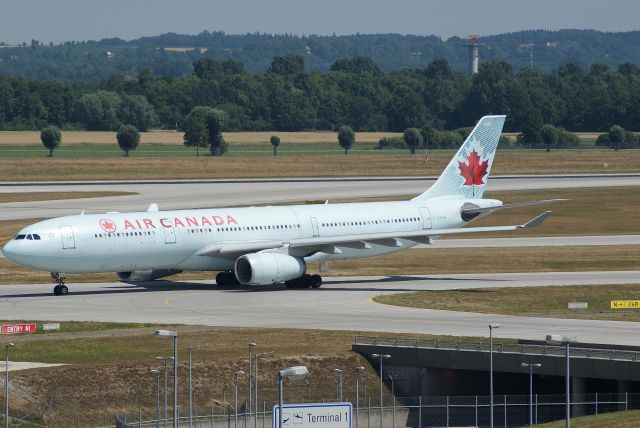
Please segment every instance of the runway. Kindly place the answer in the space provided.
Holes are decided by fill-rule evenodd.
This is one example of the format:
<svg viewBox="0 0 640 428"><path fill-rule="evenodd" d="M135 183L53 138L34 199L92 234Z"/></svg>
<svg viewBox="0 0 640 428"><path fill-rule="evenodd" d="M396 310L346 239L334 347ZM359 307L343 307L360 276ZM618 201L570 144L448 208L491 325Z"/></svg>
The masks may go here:
<svg viewBox="0 0 640 428"><path fill-rule="evenodd" d="M138 195L64 200L9 203L0 203L0 220L11 220L25 218L47 218L72 214L114 211L145 211L150 203L158 203L161 210L234 206L260 205L310 200L331 200L343 198L410 195L420 194L433 184L436 177L386 177L362 178L253 180L166 181L124 182L8 183L0 183L0 192L20 193L24 192L115 191L138 192ZM608 174L604 175L552 175L530 176L493 176L488 183L488 191L564 188L629 186L640 186L640 174Z"/></svg>
<svg viewBox="0 0 640 428"><path fill-rule="evenodd" d="M581 342L640 345L640 338L637 334L640 323L523 317L405 308L372 303L370 299L377 295L407 291L440 290L463 288L507 287L592 284L622 284L639 282L640 271L621 272L578 272L442 275L422 276L325 278L325 286L316 290L290 290L283 287L255 287L246 289L220 290L212 288L213 282L181 282L155 281L136 286L124 283L70 284L70 294L65 297L51 295L52 284L0 286L0 317L7 319L72 320L83 321L118 321L239 327L310 328L396 333L425 333L467 336L486 336L488 323L500 323L502 327L497 332L497 337L540 339L552 332L574 337Z"/></svg>

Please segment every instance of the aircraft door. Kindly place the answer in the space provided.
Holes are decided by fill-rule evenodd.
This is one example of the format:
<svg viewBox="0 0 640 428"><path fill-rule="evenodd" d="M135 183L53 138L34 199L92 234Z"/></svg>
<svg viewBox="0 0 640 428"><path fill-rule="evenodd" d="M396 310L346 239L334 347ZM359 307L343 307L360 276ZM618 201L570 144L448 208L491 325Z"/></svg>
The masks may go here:
<svg viewBox="0 0 640 428"><path fill-rule="evenodd" d="M423 229L431 229L432 227L432 222L430 212L428 208L424 207L420 207L419 209L422 216L423 222Z"/></svg>
<svg viewBox="0 0 640 428"><path fill-rule="evenodd" d="M75 249L75 240L72 228L71 226L60 226L59 228L62 240L62 249Z"/></svg>
<svg viewBox="0 0 640 428"><path fill-rule="evenodd" d="M175 230L173 224L171 226L167 227L163 227L165 236L165 244L174 244L176 243L176 239Z"/></svg>
<svg viewBox="0 0 640 428"><path fill-rule="evenodd" d="M318 222L316 217L310 217L311 224L312 226L313 236L316 237L320 236Z"/></svg>

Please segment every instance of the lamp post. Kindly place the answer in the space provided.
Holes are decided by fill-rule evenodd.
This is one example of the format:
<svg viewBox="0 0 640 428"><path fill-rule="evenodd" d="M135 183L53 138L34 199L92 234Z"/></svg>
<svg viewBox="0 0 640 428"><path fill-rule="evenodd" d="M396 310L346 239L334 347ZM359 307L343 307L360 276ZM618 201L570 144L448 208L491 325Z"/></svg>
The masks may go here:
<svg viewBox="0 0 640 428"><path fill-rule="evenodd" d="M5 346L6 363L5 368L5 413L5 428L9 428L9 370L8 366L9 358L9 348L16 346L14 343L6 343Z"/></svg>
<svg viewBox="0 0 640 428"><path fill-rule="evenodd" d="M355 369L355 373L356 395L356 401L355 422L355 428L359 428L359 384L360 372L365 369L364 368L363 366L357 366Z"/></svg>
<svg viewBox="0 0 640 428"><path fill-rule="evenodd" d="M499 328L500 328L500 324L489 324L490 336L490 396L490 428L494 428L494 411L493 406L494 402L493 373L493 330Z"/></svg>
<svg viewBox="0 0 640 428"><path fill-rule="evenodd" d="M533 425L533 378L532 376L534 367L538 368L543 365L539 363L521 363L521 367L529 369L529 425Z"/></svg>
<svg viewBox="0 0 640 428"><path fill-rule="evenodd" d="M383 359L391 358L391 356L387 354L379 354L375 353L370 356L379 359L379 365L380 387L380 428L384 427L383 426L383 417L382 419L383 411Z"/></svg>
<svg viewBox="0 0 640 428"><path fill-rule="evenodd" d="M192 428L193 424L193 397L192 374L192 353L193 349L201 349L206 347L206 345L193 345L188 347L188 356L189 360L188 371L188 378L189 400L189 428Z"/></svg>
<svg viewBox="0 0 640 428"><path fill-rule="evenodd" d="M283 413L284 379L296 380L304 378L308 375L308 370L306 366L295 366L287 368L278 371L278 397L279 401L278 410L279 415L278 416L278 428L282 428L283 424Z"/></svg>
<svg viewBox="0 0 640 428"><path fill-rule="evenodd" d="M253 360L253 349L257 346L255 342L248 343L249 351L249 364L248 387L248 394L249 398L248 402L249 406L249 416L251 417L253 406L252 408L253 394L253 390L252 392L253 386L252 370Z"/></svg>
<svg viewBox="0 0 640 428"><path fill-rule="evenodd" d="M156 428L160 428L160 370L156 369L151 369L150 372L156 374L157 378L157 382L156 397L157 405L156 420L157 420L156 424Z"/></svg>
<svg viewBox="0 0 640 428"><path fill-rule="evenodd" d="M174 375L173 384L173 428L178 428L178 410L177 406L178 400L177 396L178 396L177 369L177 332L169 330L156 330L154 335L161 337L173 337L173 346L174 350L173 361L173 369Z"/></svg>
<svg viewBox="0 0 640 428"><path fill-rule="evenodd" d="M168 414L168 370L167 365L168 361L173 359L173 357L164 356L156 357L157 360L164 360L164 424L164 428L168 427L167 426Z"/></svg>
<svg viewBox="0 0 640 428"><path fill-rule="evenodd" d="M240 370L239 370L235 372L234 394L234 428L237 428L238 422L238 377L244 375L244 371Z"/></svg>
<svg viewBox="0 0 640 428"><path fill-rule="evenodd" d="M565 380L565 424L566 428L570 428L570 344L572 339L568 337L560 335L546 335L546 343L553 345L565 345L565 363L566 367Z"/></svg>
<svg viewBox="0 0 640 428"><path fill-rule="evenodd" d="M268 352L263 352L257 353L254 357L255 368L254 373L255 382L254 387L254 405L255 409L254 416L254 428L257 428L258 401L258 359L267 356L274 353L270 351ZM263 417L264 419L264 414Z"/></svg>
<svg viewBox="0 0 640 428"><path fill-rule="evenodd" d="M342 402L343 396L343 373L342 369L337 369L337 368L333 371L338 374L338 378L336 381L337 387L337 397L339 402Z"/></svg>

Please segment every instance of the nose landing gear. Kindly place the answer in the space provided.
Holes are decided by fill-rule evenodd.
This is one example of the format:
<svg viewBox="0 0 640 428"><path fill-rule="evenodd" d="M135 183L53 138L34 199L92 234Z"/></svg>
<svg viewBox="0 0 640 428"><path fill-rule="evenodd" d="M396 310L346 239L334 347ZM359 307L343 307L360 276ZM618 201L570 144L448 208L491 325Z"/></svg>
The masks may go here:
<svg viewBox="0 0 640 428"><path fill-rule="evenodd" d="M56 272L52 272L51 275L52 280L57 284L54 288L53 294L57 296L63 295L63 296L68 294L68 287L64 283L66 277L64 273Z"/></svg>

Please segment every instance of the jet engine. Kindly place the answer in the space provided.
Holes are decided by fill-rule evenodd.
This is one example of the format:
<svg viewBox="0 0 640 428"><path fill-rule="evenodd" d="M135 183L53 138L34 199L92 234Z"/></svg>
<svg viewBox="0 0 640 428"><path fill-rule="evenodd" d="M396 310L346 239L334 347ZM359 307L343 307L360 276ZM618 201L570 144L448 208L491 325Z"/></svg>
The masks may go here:
<svg viewBox="0 0 640 428"><path fill-rule="evenodd" d="M130 281L134 282L139 281L148 281L161 278L172 275L177 274L182 272L181 270L169 269L154 269L150 270L127 272L117 272L118 278L122 281Z"/></svg>
<svg viewBox="0 0 640 428"><path fill-rule="evenodd" d="M301 277L306 272L306 264L302 259L283 254L275 253L253 253L240 256L235 263L235 275L239 282L243 284L256 285L269 285L275 283L286 281Z"/></svg>

